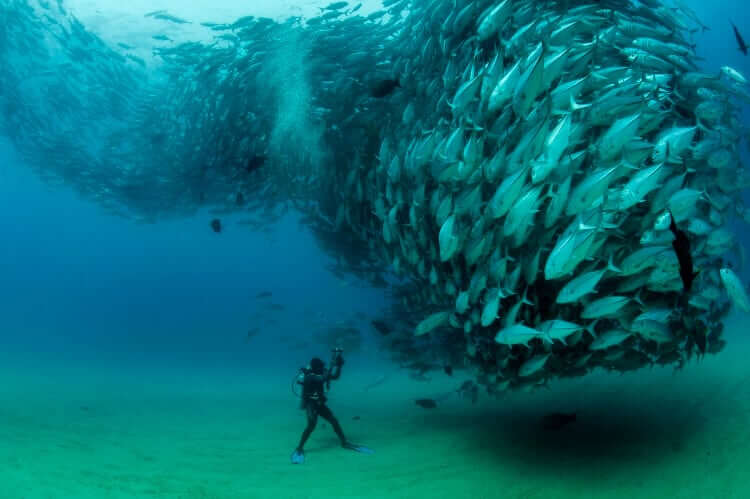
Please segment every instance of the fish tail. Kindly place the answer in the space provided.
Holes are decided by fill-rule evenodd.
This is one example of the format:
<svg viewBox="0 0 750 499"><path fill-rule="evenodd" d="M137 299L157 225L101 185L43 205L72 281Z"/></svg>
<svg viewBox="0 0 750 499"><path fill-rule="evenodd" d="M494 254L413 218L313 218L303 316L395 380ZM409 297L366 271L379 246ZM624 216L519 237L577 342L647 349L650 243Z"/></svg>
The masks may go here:
<svg viewBox="0 0 750 499"><path fill-rule="evenodd" d="M645 305L641 297L641 294L642 290L639 290L636 294L634 298L633 298L635 302L642 306L646 306Z"/></svg>
<svg viewBox="0 0 750 499"><path fill-rule="evenodd" d="M527 288L524 293L521 300L523 303L529 306L533 306L534 304L534 303L528 300L527 296L528 288Z"/></svg>
<svg viewBox="0 0 750 499"><path fill-rule="evenodd" d="M587 332L591 335L593 339L596 339L597 337L595 332L595 328L597 324L599 321L599 319L595 319L590 325L585 326L585 331Z"/></svg>
<svg viewBox="0 0 750 499"><path fill-rule="evenodd" d="M578 104L573 96L574 95L570 95L569 102L570 100L571 111L576 111L582 109L588 108L592 105L591 103L587 104Z"/></svg>
<svg viewBox="0 0 750 499"><path fill-rule="evenodd" d="M622 269L621 269L614 265L613 261L613 257L614 256L610 255L607 265L607 270L617 273L622 273Z"/></svg>

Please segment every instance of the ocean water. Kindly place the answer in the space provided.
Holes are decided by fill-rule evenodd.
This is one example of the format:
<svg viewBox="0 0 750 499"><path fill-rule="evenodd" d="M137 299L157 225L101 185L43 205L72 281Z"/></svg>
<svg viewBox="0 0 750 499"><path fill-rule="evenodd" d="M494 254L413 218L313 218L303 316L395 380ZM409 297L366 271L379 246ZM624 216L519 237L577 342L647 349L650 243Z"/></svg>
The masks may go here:
<svg viewBox="0 0 750 499"><path fill-rule="evenodd" d="M296 212L290 212L268 229L258 232L238 223L242 215L224 215L222 233L213 233L208 210L152 224L114 217L70 186L44 183L5 137L0 148L0 498L423 498L750 498L750 341L746 316L734 312L726 319L725 350L689 363L681 370L661 366L620 375L596 371L582 378L552 382L547 389L492 398L482 393L476 405L456 395L456 388L471 376L466 370L428 372L428 380L416 380L384 351L370 322L392 299L385 288L374 288L353 276L334 272L335 258L321 249ZM328 330L348 326L359 333L345 345L343 374L329 392L330 404L349 438L376 450L371 456L342 449L330 426L322 420L306 445L307 463L295 467L288 462L306 422L291 386L296 375L312 356L331 357ZM688 2L712 30L697 36L697 52L710 72L726 64L750 75L750 60L737 51L727 17L750 37L742 3L734 1L700 2ZM195 15L199 6L181 13L179 4L115 5L71 1L70 7L105 40L123 41L122 19L131 35L143 13L165 7L176 15ZM286 3L276 11L271 4L258 6L258 16L315 11L317 3ZM541 419L551 412L576 412L576 422L558 431L545 430ZM217 15L257 14L252 3L217 5ZM438 399L437 409L424 409L413 402L418 398ZM746 225L736 225L736 236L747 245ZM750 124L747 105L740 119Z"/></svg>

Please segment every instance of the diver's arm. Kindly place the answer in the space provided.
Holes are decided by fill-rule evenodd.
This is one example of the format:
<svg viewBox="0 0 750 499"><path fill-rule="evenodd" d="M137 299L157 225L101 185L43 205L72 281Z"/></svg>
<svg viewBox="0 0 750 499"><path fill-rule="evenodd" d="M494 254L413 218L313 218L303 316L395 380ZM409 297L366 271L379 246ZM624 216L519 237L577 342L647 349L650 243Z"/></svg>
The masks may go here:
<svg viewBox="0 0 750 499"><path fill-rule="evenodd" d="M335 380L339 378L341 373L341 369L340 366L335 367L337 368L333 368L329 371L328 378L330 380Z"/></svg>
<svg viewBox="0 0 750 499"><path fill-rule="evenodd" d="M341 369L344 362L343 363L343 358L339 357L338 359L339 359L337 363L330 368L328 374L328 379L333 380L335 380L339 378L341 374Z"/></svg>

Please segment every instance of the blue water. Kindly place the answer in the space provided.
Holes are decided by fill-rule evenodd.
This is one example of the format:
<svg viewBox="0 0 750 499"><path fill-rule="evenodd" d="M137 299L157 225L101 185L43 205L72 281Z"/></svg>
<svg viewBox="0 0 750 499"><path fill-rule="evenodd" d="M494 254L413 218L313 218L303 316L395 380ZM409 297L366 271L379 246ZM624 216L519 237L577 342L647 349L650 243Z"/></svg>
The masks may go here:
<svg viewBox="0 0 750 499"><path fill-rule="evenodd" d="M351 318L355 311L374 313L387 302L381 292L342 283L324 268L334 261L318 249L313 240L292 214L281 221L270 234L260 234L235 223L243 217L222 217L225 229L218 235L208 227L213 215L202 213L183 219L143 225L107 214L96 204L82 200L67 187L47 186L25 167L6 141L0 147L0 228L4 237L0 250L0 314L6 352L49 353L61 358L83 356L89 360L136 360L150 363L252 366L302 361L308 354L329 355L325 346L313 346L300 353L287 352L278 339L284 335L309 337L314 328L310 318L321 313L332 322ZM266 301L283 305L287 309L275 313L266 309ZM256 326L263 330L250 341L245 341L246 333ZM257 292L272 291L272 300L256 300ZM263 320L270 317L279 322L269 328Z"/></svg>
<svg viewBox="0 0 750 499"><path fill-rule="evenodd" d="M284 335L308 338L313 327L310 314L321 313L329 322L350 319L356 311L373 315L389 302L383 291L357 286L353 278L343 283L324 268L333 260L317 248L312 237L291 213L269 234L259 234L235 223L239 217L224 218L225 231L215 235L208 226L213 215L203 212L187 218L144 225L108 215L96 204L82 200L66 186L46 186L18 159L7 140L0 143L0 228L3 238L0 247L0 315L5 336L5 349L63 357L84 354L93 359L129 358L158 363L252 364L295 363L322 347L314 345L302 352L290 352L278 339ZM712 30L696 34L697 48L708 72L727 64L750 75L750 59L737 50L729 18L750 38L750 23L743 14L744 5L739 1L706 2L690 1L690 5ZM273 315L254 296L265 289L273 292L273 302L284 305L286 310ZM248 330L261 325L264 331L248 343L244 340ZM743 246L749 241L745 225L736 225ZM274 315L273 332L258 322ZM750 106L744 105L741 120L750 124ZM365 321L360 325L366 336L372 332ZM743 143L742 152L747 162L747 147Z"/></svg>

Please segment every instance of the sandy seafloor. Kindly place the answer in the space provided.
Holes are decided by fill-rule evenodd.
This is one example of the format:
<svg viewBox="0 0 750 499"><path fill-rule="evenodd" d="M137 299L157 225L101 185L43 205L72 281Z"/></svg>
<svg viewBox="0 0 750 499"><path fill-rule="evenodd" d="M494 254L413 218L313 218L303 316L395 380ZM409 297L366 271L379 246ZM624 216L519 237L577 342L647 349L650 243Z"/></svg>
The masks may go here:
<svg viewBox="0 0 750 499"><path fill-rule="evenodd" d="M723 353L690 364L682 371L658 368L621 376L596 373L583 379L554 383L551 390L513 394L496 401L484 395L476 406L451 396L433 411L415 406L414 397L435 396L454 389L466 376L458 371L452 379L438 372L429 384L410 380L402 370L389 373L385 382L366 392L362 388L383 374L348 362L330 394L330 404L352 440L374 447L375 455L365 455L341 449L330 427L321 422L306 447L308 462L298 467L288 460L304 425L304 417L289 389L292 374L286 370L268 370L149 367L87 362L34 355L0 354L0 498L332 498L336 497L451 498L750 498L750 338L741 318L731 320L730 344ZM538 421L546 411L578 411L578 422L558 432L544 431Z"/></svg>

